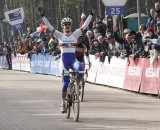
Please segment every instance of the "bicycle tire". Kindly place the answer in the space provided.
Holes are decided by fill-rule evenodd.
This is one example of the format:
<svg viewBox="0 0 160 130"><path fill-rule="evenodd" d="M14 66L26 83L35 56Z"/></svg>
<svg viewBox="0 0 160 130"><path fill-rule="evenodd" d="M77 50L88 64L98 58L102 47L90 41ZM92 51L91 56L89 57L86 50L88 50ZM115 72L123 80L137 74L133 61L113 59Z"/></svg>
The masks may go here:
<svg viewBox="0 0 160 130"><path fill-rule="evenodd" d="M71 100L69 96L71 95L67 95L66 102L65 100L66 112L66 118L70 118L70 114L71 110L70 100Z"/></svg>
<svg viewBox="0 0 160 130"><path fill-rule="evenodd" d="M74 119L77 123L79 119L80 107L79 93L79 86L75 85L75 90L72 96L73 96L72 99L72 107L73 109Z"/></svg>
<svg viewBox="0 0 160 130"><path fill-rule="evenodd" d="M81 102L83 101L84 95L84 87L85 83L84 79L82 80L80 86L81 84L80 89L80 93L79 97Z"/></svg>
<svg viewBox="0 0 160 130"><path fill-rule="evenodd" d="M66 118L69 118L70 116L71 109L72 103L72 99L71 88L70 90L71 86L71 83L69 83L69 85L67 89L66 103L65 106L66 104Z"/></svg>

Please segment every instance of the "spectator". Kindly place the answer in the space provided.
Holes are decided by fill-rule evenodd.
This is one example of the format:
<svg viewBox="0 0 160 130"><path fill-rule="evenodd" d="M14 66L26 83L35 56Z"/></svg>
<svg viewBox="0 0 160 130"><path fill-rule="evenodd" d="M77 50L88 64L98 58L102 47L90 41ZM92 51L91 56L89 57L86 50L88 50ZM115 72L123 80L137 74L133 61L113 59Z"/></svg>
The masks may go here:
<svg viewBox="0 0 160 130"><path fill-rule="evenodd" d="M160 2L156 2L155 5L155 13L156 11L155 20L155 24L156 26L156 24L158 21L160 17ZM154 30L156 30L156 28L154 26Z"/></svg>
<svg viewBox="0 0 160 130"><path fill-rule="evenodd" d="M46 41L43 41L41 42L40 53L44 55L47 53L48 53L48 46Z"/></svg>
<svg viewBox="0 0 160 130"><path fill-rule="evenodd" d="M48 42L49 42L51 37L49 36L51 35L46 34L48 35L43 36L45 37L41 39L43 39L43 41Z"/></svg>
<svg viewBox="0 0 160 130"><path fill-rule="evenodd" d="M100 15L99 17L98 15L93 23L93 27L91 28L95 29L96 27L96 23L99 22Z"/></svg>
<svg viewBox="0 0 160 130"><path fill-rule="evenodd" d="M113 55L114 56L119 57L121 52L121 48L122 49L120 44L115 41L114 36L113 34L109 34L107 37L108 43L108 61L110 64L110 61Z"/></svg>
<svg viewBox="0 0 160 130"><path fill-rule="evenodd" d="M94 29L93 30L94 37L98 32L98 31L96 28Z"/></svg>
<svg viewBox="0 0 160 130"><path fill-rule="evenodd" d="M157 30L156 35L160 36L160 23L159 21L156 25Z"/></svg>
<svg viewBox="0 0 160 130"><path fill-rule="evenodd" d="M50 37L49 43L54 42L58 44L58 40L56 36L51 33L50 34L49 33Z"/></svg>
<svg viewBox="0 0 160 130"><path fill-rule="evenodd" d="M126 35L126 40L123 41L122 50L120 56L120 58L125 59L125 58L130 56L132 53L131 45L132 39L132 38L129 34L128 32Z"/></svg>
<svg viewBox="0 0 160 130"><path fill-rule="evenodd" d="M95 56L95 60L96 59L100 57L100 54L103 50L103 46L100 44L99 43L96 39L91 46L90 53L90 54Z"/></svg>
<svg viewBox="0 0 160 130"><path fill-rule="evenodd" d="M156 23L160 22L160 17L159 15L156 19Z"/></svg>
<svg viewBox="0 0 160 130"><path fill-rule="evenodd" d="M4 44L3 52L6 57L8 65L8 69L12 69L12 63L11 50L10 46L9 46L7 41L5 41Z"/></svg>
<svg viewBox="0 0 160 130"><path fill-rule="evenodd" d="M160 46L159 42L160 44L160 39L158 37L154 32L154 29L151 27L147 29L147 33L150 37L150 39L146 39L144 40L145 44L147 41L148 44L146 44L148 47L148 48L150 55L150 63L151 67L153 67L155 62L155 61L160 53Z"/></svg>
<svg viewBox="0 0 160 130"><path fill-rule="evenodd" d="M93 28L96 28L99 34L100 32L104 38L106 34L106 28L107 28L106 24L103 23L103 19L101 17L97 17L97 18L94 24L95 24L95 27Z"/></svg>
<svg viewBox="0 0 160 130"><path fill-rule="evenodd" d="M146 26L143 24L142 23L139 27L139 31L142 36L144 36L146 32Z"/></svg>
<svg viewBox="0 0 160 130"><path fill-rule="evenodd" d="M145 51L151 54L150 55L151 57L152 53L151 55L152 52L152 43L151 39L158 39L158 36L154 33L154 29L151 27L150 26L147 30L147 34L143 37L143 41L145 46Z"/></svg>
<svg viewBox="0 0 160 130"><path fill-rule="evenodd" d="M26 51L28 54L28 58L31 58L32 46L32 39L30 38L27 45L26 46Z"/></svg>
<svg viewBox="0 0 160 130"><path fill-rule="evenodd" d="M0 56L3 56L3 45L0 44Z"/></svg>
<svg viewBox="0 0 160 130"><path fill-rule="evenodd" d="M151 27L155 28L154 27L155 23L155 9L151 8L150 11L150 13L147 20L146 27L146 28Z"/></svg>
<svg viewBox="0 0 160 130"><path fill-rule="evenodd" d="M117 30L114 29L114 33L112 34L114 34L114 38L116 42L120 43L121 47L120 58L124 59L126 57L130 57L128 56L132 54L131 44L132 46L132 38L130 33L130 29L125 29L123 33L124 33L123 37L119 37L118 32L117 34Z"/></svg>
<svg viewBox="0 0 160 130"><path fill-rule="evenodd" d="M52 38L48 44L48 53L51 54L55 51L54 42L54 40Z"/></svg>
<svg viewBox="0 0 160 130"><path fill-rule="evenodd" d="M127 35L130 31L130 29L124 29L123 34L123 36L121 37L119 36L117 32L118 32L118 28L116 27L114 28L113 29L113 34L116 41L122 44L123 44L123 39L125 42L126 38L126 33ZM111 34L111 33L110 32L110 34Z"/></svg>
<svg viewBox="0 0 160 130"><path fill-rule="evenodd" d="M102 47L101 51L99 55L101 56L99 56L100 58L100 62L104 62L105 60L106 55L107 57L108 51L108 43L101 34L99 37L98 35L98 39L97 37L99 43Z"/></svg>
<svg viewBox="0 0 160 130"><path fill-rule="evenodd" d="M94 36L92 32L93 31L88 30L86 33L87 38L90 46L91 44L92 46L92 44L94 40Z"/></svg>
<svg viewBox="0 0 160 130"><path fill-rule="evenodd" d="M151 39L158 39L158 37L155 33L153 28L151 27L150 26L147 30L147 32L151 37Z"/></svg>
<svg viewBox="0 0 160 130"><path fill-rule="evenodd" d="M23 55L26 53L26 46L25 41L19 41L19 53Z"/></svg>
<svg viewBox="0 0 160 130"><path fill-rule="evenodd" d="M160 53L160 37L157 38L159 39L153 39L151 40L152 44L151 45L150 58L150 67L154 67L155 62L158 57L158 56Z"/></svg>
<svg viewBox="0 0 160 130"><path fill-rule="evenodd" d="M137 33L133 30L131 30L129 34L131 36L132 40L131 44L130 42L131 46L130 44L132 52L132 54L130 56L133 58L138 58L141 54L142 56L142 54L144 50L144 45L142 41L142 35L139 33Z"/></svg>
<svg viewBox="0 0 160 130"><path fill-rule="evenodd" d="M126 36L130 31L130 29L126 28L125 30L124 28L123 35L123 39L126 40Z"/></svg>
<svg viewBox="0 0 160 130"><path fill-rule="evenodd" d="M32 31L31 27L27 27L27 35L26 33L27 37L30 37L30 34L34 31Z"/></svg>

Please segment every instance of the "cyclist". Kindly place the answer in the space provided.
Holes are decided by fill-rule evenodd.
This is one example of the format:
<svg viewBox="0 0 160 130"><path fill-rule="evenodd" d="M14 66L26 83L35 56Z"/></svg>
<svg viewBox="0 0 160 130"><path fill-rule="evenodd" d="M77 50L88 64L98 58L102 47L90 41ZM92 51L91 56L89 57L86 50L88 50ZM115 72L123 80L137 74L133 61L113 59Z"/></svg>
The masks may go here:
<svg viewBox="0 0 160 130"><path fill-rule="evenodd" d="M62 88L62 98L61 109L60 109L63 114L65 111L65 98L67 93L67 89L69 82L69 75L67 74L70 68L75 69L73 70L83 71L83 67L82 64L76 61L75 51L77 40L78 38L87 27L91 21L94 13L94 11L92 8L90 14L83 25L78 29L76 31L72 32L72 24L73 24L72 20L68 17L62 19L61 24L61 25L63 29L63 33L62 33L54 28L55 27L52 27L48 20L46 18L44 14L45 11L43 7L39 7L38 10L39 14L41 15L42 19L46 26L58 39L60 48L61 48L61 58L63 66L64 74L64 78ZM77 75L77 84L79 84L79 83L83 77L83 76L84 75L81 74Z"/></svg>
<svg viewBox="0 0 160 130"><path fill-rule="evenodd" d="M85 56L86 56L88 62L90 65L89 51L90 48L89 43L88 44L85 40L85 37L83 33L78 39L76 47L76 58L79 62L84 63L85 63L84 55Z"/></svg>

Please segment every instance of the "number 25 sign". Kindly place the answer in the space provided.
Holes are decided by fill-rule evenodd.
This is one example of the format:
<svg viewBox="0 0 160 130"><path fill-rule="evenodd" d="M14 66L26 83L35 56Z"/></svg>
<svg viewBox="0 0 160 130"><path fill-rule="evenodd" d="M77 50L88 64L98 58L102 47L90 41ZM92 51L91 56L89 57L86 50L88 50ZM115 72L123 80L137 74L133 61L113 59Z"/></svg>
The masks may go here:
<svg viewBox="0 0 160 130"><path fill-rule="evenodd" d="M107 6L105 11L106 13L106 15L124 15L124 9L125 11L124 6Z"/></svg>

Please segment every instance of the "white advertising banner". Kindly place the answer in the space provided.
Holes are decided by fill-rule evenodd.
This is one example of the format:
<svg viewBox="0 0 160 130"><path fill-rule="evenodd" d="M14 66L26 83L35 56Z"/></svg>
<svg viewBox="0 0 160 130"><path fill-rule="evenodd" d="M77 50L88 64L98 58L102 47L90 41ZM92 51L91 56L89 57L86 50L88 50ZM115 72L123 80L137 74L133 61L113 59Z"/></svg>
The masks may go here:
<svg viewBox="0 0 160 130"><path fill-rule="evenodd" d="M12 69L15 70L30 71L30 59L26 56L28 55L24 55L18 54L16 56L12 55Z"/></svg>
<svg viewBox="0 0 160 130"><path fill-rule="evenodd" d="M114 87L123 88L124 81L125 77L125 73L126 69L127 59L124 60L119 58L113 57L111 59L110 65L109 78L108 85Z"/></svg>
<svg viewBox="0 0 160 130"><path fill-rule="evenodd" d="M18 24L23 23L24 17L24 12L23 8L18 8L16 9L4 12L5 17L7 21L8 22L12 25L14 25Z"/></svg>
<svg viewBox="0 0 160 130"><path fill-rule="evenodd" d="M90 55L90 60L92 64L92 65L89 71L88 70L88 74L87 81L88 81L92 83L96 83L95 82L97 71L97 69L99 65L98 66L99 62L99 59L95 59L94 55Z"/></svg>
<svg viewBox="0 0 160 130"><path fill-rule="evenodd" d="M23 55L19 54L20 61L21 61L20 65L20 69L23 71L30 71L30 60L27 55L28 54Z"/></svg>
<svg viewBox="0 0 160 130"><path fill-rule="evenodd" d="M106 56L105 61L100 67L98 67L97 71L96 82L95 83L99 84L108 85L109 74L110 70L110 64L108 62L108 56Z"/></svg>
<svg viewBox="0 0 160 130"><path fill-rule="evenodd" d="M18 57L18 53L17 56L14 56L12 53L12 70L20 70L20 61Z"/></svg>

